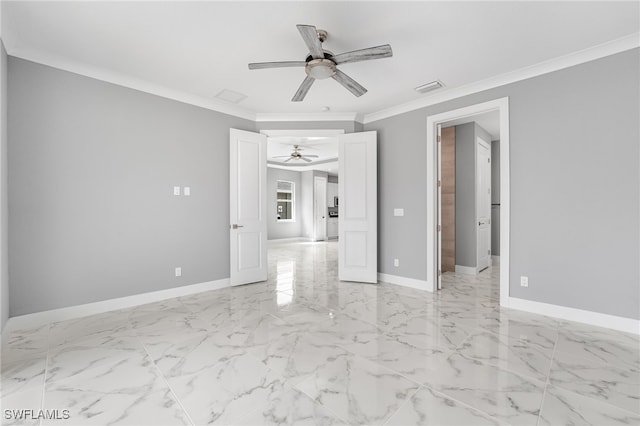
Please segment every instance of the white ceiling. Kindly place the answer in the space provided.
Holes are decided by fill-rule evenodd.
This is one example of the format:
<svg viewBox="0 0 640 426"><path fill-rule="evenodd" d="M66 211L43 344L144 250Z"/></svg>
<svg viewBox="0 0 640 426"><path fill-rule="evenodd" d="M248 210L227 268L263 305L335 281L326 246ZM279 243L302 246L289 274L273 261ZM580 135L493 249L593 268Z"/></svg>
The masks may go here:
<svg viewBox="0 0 640 426"><path fill-rule="evenodd" d="M329 106L332 112L370 113L432 95L416 93L412 88L436 79L443 82L448 90L546 61L639 32L639 2L401 2L382 1L326 2L204 2L152 2L60 2L2 1L2 37L9 54L52 64L65 64L66 68L101 70L218 102L213 97L225 88L248 96L236 106L253 113L320 113L322 106ZM335 54L387 43L392 44L393 58L341 65L340 69L366 87L370 91L358 99L331 79L316 82L302 103L289 102L305 75L302 67L249 71L248 62L304 60L307 51L295 24L310 24L329 31L329 37L323 46Z"/></svg>

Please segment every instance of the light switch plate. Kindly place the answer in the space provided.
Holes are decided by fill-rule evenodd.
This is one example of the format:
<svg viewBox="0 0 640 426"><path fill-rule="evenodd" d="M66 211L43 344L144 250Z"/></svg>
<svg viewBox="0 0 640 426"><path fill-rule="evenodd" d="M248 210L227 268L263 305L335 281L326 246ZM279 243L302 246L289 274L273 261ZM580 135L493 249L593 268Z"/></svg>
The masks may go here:
<svg viewBox="0 0 640 426"><path fill-rule="evenodd" d="M183 191L183 195L186 196L190 196L190 187L186 186L187 187L184 187Z"/></svg>
<svg viewBox="0 0 640 426"><path fill-rule="evenodd" d="M173 194L176 196L179 196L181 192L180 187L178 186L174 186L173 190Z"/></svg>
<svg viewBox="0 0 640 426"><path fill-rule="evenodd" d="M394 216L404 216L404 209L402 208L394 208Z"/></svg>

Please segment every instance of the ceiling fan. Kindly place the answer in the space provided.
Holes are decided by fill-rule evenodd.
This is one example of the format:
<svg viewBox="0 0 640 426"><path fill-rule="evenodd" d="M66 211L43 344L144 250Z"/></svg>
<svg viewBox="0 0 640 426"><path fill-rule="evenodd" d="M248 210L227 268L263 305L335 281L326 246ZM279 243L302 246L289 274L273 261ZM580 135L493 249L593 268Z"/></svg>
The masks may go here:
<svg viewBox="0 0 640 426"><path fill-rule="evenodd" d="M325 79L331 77L343 86L357 97L367 92L365 88L336 67L342 64L384 58L392 56L392 50L389 44L363 49L348 52L336 55L322 47L322 43L327 39L328 33L311 25L296 25L310 52L304 61L289 61L252 63L248 64L249 70L258 69L289 67L304 67L307 76L291 100L295 103L303 100L313 83L317 79Z"/></svg>
<svg viewBox="0 0 640 426"><path fill-rule="evenodd" d="M306 162L310 162L313 161L309 158L318 158L318 155L305 155L300 152L303 148L300 148L299 145L293 145L293 152L289 155L272 157L275 159L278 158L288 158L283 162L288 162L292 160L302 160Z"/></svg>

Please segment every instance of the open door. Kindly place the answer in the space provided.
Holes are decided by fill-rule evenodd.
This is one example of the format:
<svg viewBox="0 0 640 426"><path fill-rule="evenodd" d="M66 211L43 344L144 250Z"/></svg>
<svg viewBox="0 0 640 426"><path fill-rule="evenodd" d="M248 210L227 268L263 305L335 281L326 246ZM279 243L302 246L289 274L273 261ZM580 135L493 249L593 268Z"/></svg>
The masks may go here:
<svg viewBox="0 0 640 426"><path fill-rule="evenodd" d="M476 218L478 226L477 231L477 273L491 265L491 147L490 142L484 140L478 136L477 140L476 157Z"/></svg>
<svg viewBox="0 0 640 426"><path fill-rule="evenodd" d="M327 185L327 179L316 175L314 178L314 241L327 241L327 223L326 216L328 215L326 195Z"/></svg>
<svg viewBox="0 0 640 426"><path fill-rule="evenodd" d="M437 281L436 286L437 290L442 290L442 127L439 123L437 127L437 201L437 270L436 277Z"/></svg>
<svg viewBox="0 0 640 426"><path fill-rule="evenodd" d="M267 169L266 154L267 145L265 135L234 129L230 129L230 285L238 285L267 280L267 261L266 178Z"/></svg>
<svg viewBox="0 0 640 426"><path fill-rule="evenodd" d="M377 135L375 131L338 135L339 149L339 245L339 280L353 281L377 283Z"/></svg>

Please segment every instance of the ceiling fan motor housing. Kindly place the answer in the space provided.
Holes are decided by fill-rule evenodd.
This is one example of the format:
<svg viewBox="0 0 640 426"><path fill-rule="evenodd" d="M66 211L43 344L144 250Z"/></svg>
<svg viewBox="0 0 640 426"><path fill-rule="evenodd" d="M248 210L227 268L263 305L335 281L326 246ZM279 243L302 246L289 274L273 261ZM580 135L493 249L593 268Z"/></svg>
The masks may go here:
<svg viewBox="0 0 640 426"><path fill-rule="evenodd" d="M336 64L332 60L328 59L313 59L309 61L305 67L305 71L307 75L316 79L320 80L329 78L336 74Z"/></svg>

